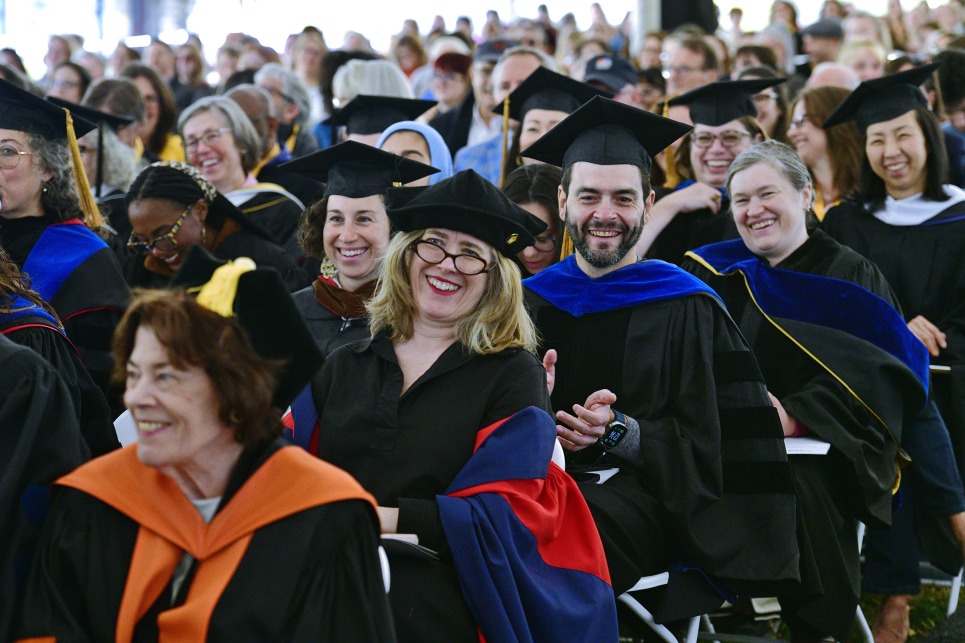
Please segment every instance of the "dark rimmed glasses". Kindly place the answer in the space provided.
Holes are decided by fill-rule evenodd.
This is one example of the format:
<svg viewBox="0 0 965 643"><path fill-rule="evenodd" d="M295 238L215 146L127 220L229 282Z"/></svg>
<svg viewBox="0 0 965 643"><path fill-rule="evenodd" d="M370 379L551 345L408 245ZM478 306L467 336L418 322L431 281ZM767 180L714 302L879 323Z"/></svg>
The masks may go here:
<svg viewBox="0 0 965 643"><path fill-rule="evenodd" d="M21 157L27 155L33 155L33 153L22 151L10 145L0 145L0 168L7 170L11 170L15 168L19 165Z"/></svg>
<svg viewBox="0 0 965 643"><path fill-rule="evenodd" d="M149 241L144 237L136 233L132 233L127 243L127 247L137 252L146 254L156 250L163 254L170 253L178 248L178 243L176 237L183 223L194 204L189 204L171 227L169 231Z"/></svg>
<svg viewBox="0 0 965 643"><path fill-rule="evenodd" d="M410 244L410 249L424 261L431 264L440 264L447 258L452 258L455 269L462 274L468 276L477 275L492 270L495 264L487 265L486 261L480 257L467 254L454 254L450 253L440 246L430 240L420 240Z"/></svg>
<svg viewBox="0 0 965 643"><path fill-rule="evenodd" d="M533 245L534 249L542 253L546 253L551 252L556 249L558 240L555 236L537 236Z"/></svg>
<svg viewBox="0 0 965 643"><path fill-rule="evenodd" d="M715 140L719 140L725 148L732 148L738 146L745 137L750 137L750 133L731 130L718 134L707 132L692 133L691 138L694 145L700 148L708 148L712 146Z"/></svg>

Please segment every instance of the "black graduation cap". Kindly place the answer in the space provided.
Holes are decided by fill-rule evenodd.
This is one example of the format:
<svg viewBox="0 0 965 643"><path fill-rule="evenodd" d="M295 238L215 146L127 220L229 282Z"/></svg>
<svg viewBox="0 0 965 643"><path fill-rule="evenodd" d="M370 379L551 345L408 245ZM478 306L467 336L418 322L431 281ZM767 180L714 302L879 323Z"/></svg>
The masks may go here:
<svg viewBox="0 0 965 643"><path fill-rule="evenodd" d="M564 168L575 162L584 161L601 165L628 164L651 168L652 157L692 130L691 126L597 95L522 152L523 156Z"/></svg>
<svg viewBox="0 0 965 643"><path fill-rule="evenodd" d="M725 80L707 84L668 100L668 105L689 105L692 123L710 126L719 126L744 116L756 116L757 112L753 99L753 95L763 90L785 82L784 78Z"/></svg>
<svg viewBox="0 0 965 643"><path fill-rule="evenodd" d="M392 124L406 120L414 120L436 104L434 101L369 95L358 95L341 109L323 122L330 125L345 125L349 134L367 135L380 133Z"/></svg>
<svg viewBox="0 0 965 643"><path fill-rule="evenodd" d="M68 140L65 109L47 101L0 78L0 128L32 133L49 140ZM78 138L97 127L84 118L72 115L75 134Z"/></svg>
<svg viewBox="0 0 965 643"><path fill-rule="evenodd" d="M529 76L507 97L510 117L520 122L530 109L543 109L563 112L570 114L596 95L611 97L611 93L591 86L545 68L541 66ZM492 110L498 114L502 114L504 106L499 104Z"/></svg>
<svg viewBox="0 0 965 643"><path fill-rule="evenodd" d="M353 198L361 198L377 194L384 194L389 187L402 185L439 172L437 168L390 153L371 146L354 141L344 142L309 154L280 165L278 169L299 174L327 184L323 196L338 195Z"/></svg>
<svg viewBox="0 0 965 643"><path fill-rule="evenodd" d="M102 124L109 128L116 133L121 128L133 123L134 119L130 116L110 114L93 108L81 105L52 96L48 96L46 100L58 106L66 109L70 111L73 117L79 116L84 119L96 125Z"/></svg>
<svg viewBox="0 0 965 643"><path fill-rule="evenodd" d="M472 170L464 170L431 186L419 188L392 188L388 190L386 211L393 226L403 232L433 228L453 230L470 234L488 243L505 256L511 257L535 242L535 236L546 230L546 224L513 202L490 182Z"/></svg>
<svg viewBox="0 0 965 643"><path fill-rule="evenodd" d="M932 63L898 73L863 82L839 105L822 126L826 129L838 124L855 119L860 130L864 131L869 125L898 117L920 106L927 106L927 101L920 87L939 66L939 63Z"/></svg>
<svg viewBox="0 0 965 643"><path fill-rule="evenodd" d="M200 245L194 245L171 283L171 288L184 289L198 295L199 303L219 314L234 317L247 332L255 350L261 357L284 362L273 398L274 406L285 409L304 388L322 363L323 358L277 271L271 268L255 268L237 275L241 270L232 270L229 263L238 268L251 260L244 258L229 262L216 258ZM221 287L232 281L236 281L236 289ZM233 297L229 302L224 295L233 292ZM227 270L217 271L227 265Z"/></svg>

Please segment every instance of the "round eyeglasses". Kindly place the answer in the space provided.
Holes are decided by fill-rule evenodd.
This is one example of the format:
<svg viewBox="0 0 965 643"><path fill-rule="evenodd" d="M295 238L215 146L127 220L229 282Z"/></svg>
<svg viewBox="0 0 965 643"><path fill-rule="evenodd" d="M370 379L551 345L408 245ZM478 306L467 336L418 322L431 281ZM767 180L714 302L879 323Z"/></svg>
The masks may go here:
<svg viewBox="0 0 965 643"><path fill-rule="evenodd" d="M33 155L33 153L22 151L10 145L0 145L0 168L7 170L11 170L15 168L19 165L21 157L27 155Z"/></svg>
<svg viewBox="0 0 965 643"><path fill-rule="evenodd" d="M171 227L169 231L150 240L136 233L132 233L127 243L127 247L137 252L146 254L156 250L163 254L169 253L175 250L179 247L176 237L183 223L194 204L189 204Z"/></svg>
<svg viewBox="0 0 965 643"><path fill-rule="evenodd" d="M482 258L474 255L464 254L454 254L450 253L432 241L426 240L419 240L410 245L410 249L424 261L431 264L440 264L447 258L452 258L455 269L463 275L471 276L492 270L495 264L490 265Z"/></svg>

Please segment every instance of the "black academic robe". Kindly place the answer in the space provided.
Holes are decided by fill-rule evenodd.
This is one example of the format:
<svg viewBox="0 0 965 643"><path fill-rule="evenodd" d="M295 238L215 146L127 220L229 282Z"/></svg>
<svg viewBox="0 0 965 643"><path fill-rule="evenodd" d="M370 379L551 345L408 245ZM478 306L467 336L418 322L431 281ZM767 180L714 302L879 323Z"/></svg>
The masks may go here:
<svg viewBox="0 0 965 643"><path fill-rule="evenodd" d="M360 499L345 499L309 507L257 528L213 608L207 630L207 640L230 641L255 640L262 641L329 640L390 641L394 636L378 556L378 528L372 504ZM18 630L21 637L54 636L61 641L113 641L128 577L140 524L114 507L75 487L58 486L49 518L39 545ZM170 580L134 628L133 641L157 641L159 613L166 610L175 619L176 607L205 587L200 584L201 568L195 563L174 599ZM283 448L279 440L263 449L241 455L214 519L230 508L233 500L247 493L245 484ZM298 485L326 485L326 477L299 475L286 482L297 490ZM126 449L105 457L122 456ZM182 493L176 486L167 493Z"/></svg>
<svg viewBox="0 0 965 643"><path fill-rule="evenodd" d="M867 343L842 332L824 331L818 324L804 324L782 319L769 309L766 318L749 294L748 286L740 272L721 277L701 257L714 252L715 246L695 250L682 266L718 291L756 355L769 391L779 399L789 415L805 426L813 437L832 443L828 457L801 455L791 457L800 509L799 536L802 542L802 572L805 590L793 596L780 596L785 615L795 632L830 634L843 639L851 627L860 591L860 572L856 538L856 522L890 525L892 493L896 479L896 459L903 425L916 417L925 401L925 389L883 352L872 351ZM871 291L893 306L895 297L880 271L871 262L817 230L803 245L775 267L780 270L811 274L851 282ZM858 309L859 299L848 303L854 315L861 319L878 318L876 309ZM808 294L808 308L819 308L828 304L816 286ZM893 314L900 333L907 334L897 313ZM923 377L927 378L919 345L913 347L919 349ZM758 282L754 292L767 285ZM830 305L844 305L836 298Z"/></svg>
<svg viewBox="0 0 965 643"><path fill-rule="evenodd" d="M0 477L0 616L0 641L12 640L14 619L20 604L40 530L49 506L49 487L55 480L89 459L89 451L81 435L69 392L52 366L33 351L0 335Z"/></svg>
<svg viewBox="0 0 965 643"><path fill-rule="evenodd" d="M648 293L662 287L650 274L655 267L665 284L698 281L663 262L642 262L591 281L570 257L527 280L527 304L542 339L541 350L552 348L558 352L553 408L568 411L595 391L607 388L618 397L613 407L640 423L639 468L606 453L601 460L622 470L605 485L581 484L602 536L616 595L629 588L640 576L666 571L672 563L702 569L730 590L767 593L798 580L798 547L793 536L796 508L779 419L769 401L755 359L721 303L708 290L667 288L662 296L648 300ZM553 304L555 289L579 293L592 309L577 315ZM599 444L578 453L578 460L594 460L601 455ZM641 276L622 288L609 286L636 270ZM547 287L547 297L533 284L561 275L565 277Z"/></svg>
<svg viewBox="0 0 965 643"><path fill-rule="evenodd" d="M83 366L76 349L56 325L55 321L34 305L33 313L13 315L0 313L0 333L16 343L34 350L53 366L69 390L72 403L78 418L81 432L92 455L96 457L120 447L113 425L113 415L105 397Z"/></svg>
<svg viewBox="0 0 965 643"><path fill-rule="evenodd" d="M514 348L490 355L472 355L458 343L449 347L423 375L402 394L403 375L390 340L383 334L342 347L331 354L311 384L320 422L317 456L350 472L377 500L380 506L399 507L398 533L416 533L421 545L440 552L444 563L392 555L393 584L390 597L400 640L476 640L475 624L462 598L436 505L436 496L444 493L474 452L477 431L532 405L550 411L544 368L533 354Z"/></svg>
<svg viewBox="0 0 965 643"><path fill-rule="evenodd" d="M342 317L319 303L316 299L314 285L309 286L292 294L298 311L322 353L326 357L338 348L355 341L369 337L368 317L350 318Z"/></svg>
<svg viewBox="0 0 965 643"><path fill-rule="evenodd" d="M296 234L303 207L284 193L276 185L275 189L263 188L242 203L238 204L238 208L258 226L269 234L271 240L285 251L294 260L298 261L303 257L303 253L298 243Z"/></svg>
<svg viewBox="0 0 965 643"><path fill-rule="evenodd" d="M109 384L113 365L111 343L113 332L129 302L130 292L114 254L110 247L79 221L57 223L52 215L0 221L0 242L11 258L29 276L33 288L54 308L63 325L68 337L77 349L85 367L115 409L120 407L117 394ZM46 235L48 227L61 225L66 234Z"/></svg>
<svg viewBox="0 0 965 643"><path fill-rule="evenodd" d="M724 197L721 204L720 210L716 213L706 208L688 212L679 212L661 232L654 241L647 253L647 258L663 260L677 265L681 264L687 251L709 244L738 238L739 235L730 210L728 198Z"/></svg>
<svg viewBox="0 0 965 643"><path fill-rule="evenodd" d="M921 314L946 334L947 346L938 357L931 357L932 364L951 368L949 372L933 373L931 394L949 431L960 473L965 474L965 262L961 256L965 245L965 202L944 208L936 203L937 214L923 224L911 226L893 226L878 220L858 202L846 201L829 210L822 224L823 229L837 241L852 248L875 263L894 290L906 321ZM960 549L947 532L943 537L924 536L931 542L928 546L931 559L941 558L943 566L955 568L960 564ZM941 523L928 530L929 534L948 530L943 517Z"/></svg>

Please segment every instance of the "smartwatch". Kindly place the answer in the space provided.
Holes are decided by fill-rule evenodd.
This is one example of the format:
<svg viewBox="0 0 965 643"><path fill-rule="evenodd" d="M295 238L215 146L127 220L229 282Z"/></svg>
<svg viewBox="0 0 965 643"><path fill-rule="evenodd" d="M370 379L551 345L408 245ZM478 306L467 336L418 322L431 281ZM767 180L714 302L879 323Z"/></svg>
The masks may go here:
<svg viewBox="0 0 965 643"><path fill-rule="evenodd" d="M601 445L606 449L611 449L615 448L628 432L627 425L626 416L615 409L611 409L614 415L614 420L608 424L606 432L599 440Z"/></svg>

